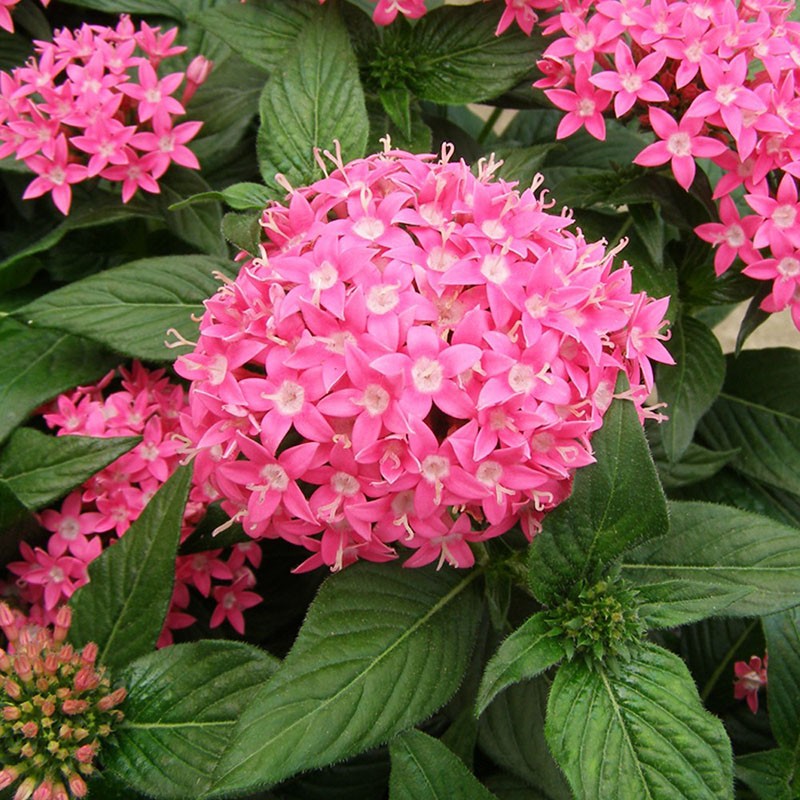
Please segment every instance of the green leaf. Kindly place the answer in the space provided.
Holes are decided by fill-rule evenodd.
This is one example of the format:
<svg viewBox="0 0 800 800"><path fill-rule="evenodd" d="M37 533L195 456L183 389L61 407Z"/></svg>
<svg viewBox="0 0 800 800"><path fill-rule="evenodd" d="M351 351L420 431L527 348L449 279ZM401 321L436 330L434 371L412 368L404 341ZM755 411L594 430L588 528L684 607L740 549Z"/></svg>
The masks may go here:
<svg viewBox="0 0 800 800"><path fill-rule="evenodd" d="M246 710L255 689L270 678L279 662L264 651L242 643L218 640L176 645L146 655L132 662L117 677L128 690L124 722L103 753L104 766L138 792L157 798L175 798L198 797L209 789L211 771L224 750L241 714Z"/></svg>
<svg viewBox="0 0 800 800"><path fill-rule="evenodd" d="M664 268L664 253L666 242L665 224L658 203L650 203L648 204L633 204L629 206L628 212L633 223L634 228L640 237L654 266Z"/></svg>
<svg viewBox="0 0 800 800"><path fill-rule="evenodd" d="M69 4L117 15L121 13L138 14L150 14L156 16L165 16L175 19L182 19L182 14L178 5L170 0L64 0Z"/></svg>
<svg viewBox="0 0 800 800"><path fill-rule="evenodd" d="M116 364L117 359L93 343L77 337L52 331L32 329L9 318L0 319L0 441L4 440L14 428L43 403L65 390L96 380Z"/></svg>
<svg viewBox="0 0 800 800"><path fill-rule="evenodd" d="M228 187L221 192L223 201L234 210L249 210L254 209L263 210L272 200L283 199L283 194L276 198L276 193L264 185L252 182L241 182Z"/></svg>
<svg viewBox="0 0 800 800"><path fill-rule="evenodd" d="M0 530L3 534L0 538L0 559L5 563L18 555L18 542L26 538L26 536L39 528L34 517L4 481L0 478Z"/></svg>
<svg viewBox="0 0 800 800"><path fill-rule="evenodd" d="M229 212L224 215L222 223L222 231L227 240L236 247L247 252L253 256L258 255L258 246L261 241L262 229L260 225L261 213L243 213Z"/></svg>
<svg viewBox="0 0 800 800"><path fill-rule="evenodd" d="M391 120L400 130L406 139L410 139L412 135L411 105L411 94L405 86L381 88L379 95L382 106Z"/></svg>
<svg viewBox="0 0 800 800"><path fill-rule="evenodd" d="M558 638L554 638L544 612L539 612L528 619L505 640L487 665L480 686L476 703L476 713L481 714L495 696L505 688L522 680L534 677L555 664L566 655L563 646Z"/></svg>
<svg viewBox="0 0 800 800"><path fill-rule="evenodd" d="M383 75L383 86L403 85L402 77L406 78L408 88L419 98L442 104L464 104L492 98L511 88L529 73L540 40L536 37L528 37L519 30L509 30L498 38L494 33L497 23L497 9L478 4L467 7L443 8L430 12L414 26L398 26L388 29L382 49L391 49L406 67L405 76L394 76L390 73Z"/></svg>
<svg viewBox="0 0 800 800"><path fill-rule="evenodd" d="M299 771L323 766L367 750L429 716L453 695L466 669L481 615L479 593L473 584L479 573L437 572L433 569L405 570L397 564L358 564L328 579L311 607L294 646L272 680L250 702L215 773L213 795L226 795L281 781Z"/></svg>
<svg viewBox="0 0 800 800"><path fill-rule="evenodd" d="M672 501L670 507L671 528L669 534L657 540L645 543L625 555L622 566L622 575L635 584L645 603L652 603L647 620L654 625L664 611L661 607L672 594L669 625L681 624L714 614L738 616L752 616L774 613L800 603L800 530L752 513L707 503Z"/></svg>
<svg viewBox="0 0 800 800"><path fill-rule="evenodd" d="M98 661L113 670L123 667L135 659L150 652L156 645L171 600L175 575L175 558L191 476L191 467L181 467L160 488L122 538L91 563L88 568L90 582L76 591L70 601L73 612L70 641L79 647L91 641L99 645Z"/></svg>
<svg viewBox="0 0 800 800"><path fill-rule="evenodd" d="M672 326L672 335L667 347L676 362L674 366L658 364L656 379L660 401L667 402L667 420L661 424L662 441L668 458L672 463L682 457L692 440L697 423L714 401L722 387L725 374L725 360L718 339L706 325L694 318L683 316Z"/></svg>
<svg viewBox="0 0 800 800"><path fill-rule="evenodd" d="M283 173L290 182L301 185L313 181L320 171L314 157L314 148L332 149L336 140L340 141L344 162L364 156L369 128L363 92L358 75L358 67L348 36L337 7L329 3L315 10L313 17L300 34L295 45L283 59L284 69L272 76L265 86L260 102L261 122L257 144L260 169L265 182L273 184L276 172Z"/></svg>
<svg viewBox="0 0 800 800"><path fill-rule="evenodd" d="M672 463L667 459L660 441L660 431L657 440L652 446L652 452L662 485L667 490L689 485L706 480L717 474L736 454L739 450L721 451L710 450L691 442L678 461Z"/></svg>
<svg viewBox="0 0 800 800"><path fill-rule="evenodd" d="M256 66L269 72L283 67L287 54L294 49L298 36L311 16L315 5L307 1L286 3L281 0L252 0L245 5L227 5L190 15L190 21L218 37L244 59Z"/></svg>
<svg viewBox="0 0 800 800"><path fill-rule="evenodd" d="M502 160L502 164L497 171L497 176L508 181L518 181L521 188L528 188L544 163L549 153L559 145L555 143L546 143L525 147L502 147L492 148L497 160Z"/></svg>
<svg viewBox="0 0 800 800"><path fill-rule="evenodd" d="M73 231L96 227L140 217L158 218L157 212L145 204L134 201L129 204L123 204L117 198L105 196L101 204L93 204L83 207L77 202L69 216L42 236L38 227L36 238L0 262L0 290L4 291L25 285L35 273L20 270L21 261L34 255L45 252L56 246L66 236Z"/></svg>
<svg viewBox="0 0 800 800"><path fill-rule="evenodd" d="M201 251L210 255L225 258L228 254L227 246L220 230L221 226L222 213L218 203L211 203L174 209L185 198L196 194L209 191L210 186L193 170L173 168L159 182L160 192L157 196L156 203L164 218L167 228L179 238Z"/></svg>
<svg viewBox="0 0 800 800"><path fill-rule="evenodd" d="M580 660L564 664L557 673L548 702L546 732L548 744L566 774L577 800L607 800L612 797L648 800L722 800L733 797L731 749L721 721L703 709L690 674L679 657L651 644L645 644L631 662L621 666L616 676L601 669L589 670Z"/></svg>
<svg viewBox="0 0 800 800"><path fill-rule="evenodd" d="M800 757L800 605L779 614L766 616L762 621L769 658L768 710L772 730L778 743L797 757Z"/></svg>
<svg viewBox="0 0 800 800"><path fill-rule="evenodd" d="M132 448L141 441L141 437L97 438L82 436L51 436L29 428L17 429L0 455L0 477L26 507L32 510L41 509L63 496Z"/></svg>
<svg viewBox="0 0 800 800"><path fill-rule="evenodd" d="M455 797L477 800L497 800L447 747L438 740L419 731L413 730L402 733L391 741L390 750L392 765L390 780L390 800L449 800Z"/></svg>
<svg viewBox="0 0 800 800"><path fill-rule="evenodd" d="M191 340L196 336L197 326L191 316L203 314L203 301L215 292L219 284L213 273L234 274L229 261L200 255L185 255L141 259L91 276L50 293L17 311L15 315L36 325L82 335L95 340L127 356L155 361L173 361L177 354L165 346L169 328L174 328L183 337Z"/></svg>
<svg viewBox="0 0 800 800"><path fill-rule="evenodd" d="M545 741L544 728L545 712L550 682L541 677L513 685L495 699L480 718L479 733L479 747L497 764L525 781L527 785L536 788L546 800L572 800L572 795L562 772L553 759Z"/></svg>
<svg viewBox="0 0 800 800"><path fill-rule="evenodd" d="M796 771L796 761L793 753L780 749L773 750L739 756L735 764L737 778L748 786L760 800L796 800L797 794L792 785Z"/></svg>
<svg viewBox="0 0 800 800"><path fill-rule="evenodd" d="M612 561L634 544L663 535L668 527L666 503L635 408L629 400L615 400L606 413L601 429L593 435L592 442L596 463L577 470L570 498L544 517L542 533L535 537L530 548L529 581L536 597L546 605L556 601L566 587Z"/></svg>
<svg viewBox="0 0 800 800"><path fill-rule="evenodd" d="M782 489L800 494L800 472L796 468L800 455L800 351L787 348L775 348L744 352L737 358L729 357L725 382L719 398L701 421L698 430L709 445L716 450L739 449L739 453L731 462L733 467L744 474Z"/></svg>

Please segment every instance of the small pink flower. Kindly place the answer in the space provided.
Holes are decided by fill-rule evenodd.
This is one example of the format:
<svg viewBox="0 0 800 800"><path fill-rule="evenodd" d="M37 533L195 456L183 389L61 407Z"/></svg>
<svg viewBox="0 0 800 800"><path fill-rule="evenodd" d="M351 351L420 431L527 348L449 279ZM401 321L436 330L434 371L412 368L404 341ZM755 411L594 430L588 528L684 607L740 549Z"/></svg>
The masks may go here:
<svg viewBox="0 0 800 800"><path fill-rule="evenodd" d="M687 191L691 185L696 172L695 157L713 157L721 154L727 149L721 141L700 134L704 124L702 119L695 117L684 117L677 123L670 114L660 108L650 108L649 116L652 127L661 140L644 148L634 159L634 163L644 166L657 166L669 162L678 183Z"/></svg>
<svg viewBox="0 0 800 800"><path fill-rule="evenodd" d="M739 661L734 664L734 672L736 677L734 681L734 698L738 700L745 699L753 715L757 712L759 703L758 694L760 689L767 686L767 679L768 659L766 653L763 660L756 656L752 656L749 661Z"/></svg>
<svg viewBox="0 0 800 800"><path fill-rule="evenodd" d="M544 92L549 100L557 107L568 112L562 119L557 130L557 139L565 138L584 126L592 136L601 141L605 139L606 127L602 113L610 104L613 93L596 88L591 82L589 73L586 67L579 67L575 76L575 92L565 89L549 89Z"/></svg>
<svg viewBox="0 0 800 800"><path fill-rule="evenodd" d="M226 619L239 634L243 634L245 629L244 618L242 612L262 602L261 596L246 589L240 583L227 587L221 586L214 589L214 597L217 603L209 623L211 628L218 627Z"/></svg>

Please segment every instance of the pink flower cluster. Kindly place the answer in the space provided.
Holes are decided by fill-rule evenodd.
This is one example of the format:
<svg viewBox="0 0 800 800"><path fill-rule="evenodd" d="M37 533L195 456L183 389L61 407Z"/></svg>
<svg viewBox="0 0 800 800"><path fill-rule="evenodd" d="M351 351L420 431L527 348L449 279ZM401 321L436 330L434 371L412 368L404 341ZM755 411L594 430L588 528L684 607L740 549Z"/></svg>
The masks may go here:
<svg viewBox="0 0 800 800"><path fill-rule="evenodd" d="M236 280L225 283L207 303L195 351L177 360L176 371L193 382L183 430L196 444L195 474L225 497L221 506L255 538L281 537L313 551L301 570L323 565L338 569L358 559L381 561L396 558L396 543L415 550L405 565L420 566L436 560L463 567L474 563L469 543L500 535L519 523L530 538L543 516L569 494L573 470L592 461L590 435L600 427L621 371L630 378L630 395L641 412L652 383L651 359L672 363L661 341L668 299L654 300L632 292L630 266L612 270L613 252L566 229L573 223L568 211L556 215L536 184L523 192L491 175L497 165L481 163L476 178L463 162L451 162L445 146L442 160L392 150L347 164L327 153L337 169L309 187L290 192L286 205L272 204L262 214L263 241L258 258L247 258Z"/></svg>
<svg viewBox="0 0 800 800"><path fill-rule="evenodd" d="M97 177L122 184L122 200L127 203L138 189L159 194L158 180L173 163L198 170L198 159L186 145L198 132L203 123L196 121L175 124L175 118L185 113L184 105L207 76L212 64L200 56L184 71L159 76L158 70L163 61L185 51L185 47L173 45L178 29L163 32L142 22L138 31L129 17L123 15L115 28L84 24L78 31L58 30L52 42L35 41L37 57L10 73L0 72L0 159L14 155L36 174L23 195L25 200L50 193L57 208L65 215L70 211L73 184ZM186 78L181 100L173 96Z"/></svg>
<svg viewBox="0 0 800 800"><path fill-rule="evenodd" d="M20 0L0 0L0 28L10 33L14 33L14 25L11 13L15 7L19 4ZM49 5L50 0L40 0L41 5L45 7Z"/></svg>
<svg viewBox="0 0 800 800"><path fill-rule="evenodd" d="M20 543L22 559L7 566L16 577L20 598L30 605L30 619L40 624L52 624L60 606L87 580L87 565L134 523L150 498L180 464L182 443L178 418L186 403L184 388L169 381L162 371L151 372L136 362L130 370L121 369L121 387L108 392L114 371L96 385L58 396L54 410L44 415L45 421L61 435L81 435L95 437L142 436L142 441L65 498L60 508L40 512L42 526L51 533L45 549ZM226 619L241 633L244 628L242 611L260 602L260 597L251 590L256 580L248 564L259 565L262 553L256 542L235 546L225 560L221 549L177 557L175 591L160 644L170 644L172 631L191 625L196 620L185 611L190 601L190 586L206 597L213 595L217 604L210 623L214 628ZM183 519L182 541L188 537L215 496L213 488L194 479Z"/></svg>
<svg viewBox="0 0 800 800"><path fill-rule="evenodd" d="M800 225L796 177L800 177L800 23L787 19L795 4L778 0L757 3L728 0L578 0L568 3L546 3L553 15L543 23L543 32L554 37L538 64L545 77L536 82L554 105L567 112L557 128L560 139L583 127L599 140L605 138L605 114L611 110L618 119L637 115L655 133L656 141L643 149L634 162L648 167L669 164L679 184L688 190L695 176L697 158L709 159L724 172L713 193L720 202L721 222L699 226L697 235L718 247L714 264L718 275L728 269L737 256L745 263L745 274L773 285L761 307L770 313L791 307L795 324L800 328ZM747 203L755 213L741 218L730 195L743 186Z"/></svg>
<svg viewBox="0 0 800 800"><path fill-rule="evenodd" d="M757 713L759 704L759 689L766 687L768 682L768 656L765 652L763 660L757 656L752 656L749 661L739 661L734 664L734 698L738 700L745 699L752 713Z"/></svg>

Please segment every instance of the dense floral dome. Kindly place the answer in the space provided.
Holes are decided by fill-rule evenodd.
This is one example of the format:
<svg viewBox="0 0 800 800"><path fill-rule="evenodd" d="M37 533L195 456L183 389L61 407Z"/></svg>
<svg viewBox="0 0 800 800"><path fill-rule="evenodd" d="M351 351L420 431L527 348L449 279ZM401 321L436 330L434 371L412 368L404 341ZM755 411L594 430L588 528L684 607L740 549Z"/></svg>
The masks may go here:
<svg viewBox="0 0 800 800"><path fill-rule="evenodd" d="M397 557L399 544L414 551L405 564L416 567L435 560L468 567L475 560L468 544L500 535L519 523L528 537L535 535L542 516L568 496L574 470L593 461L590 440L610 404L620 371L628 375L630 396L642 416L652 384L651 360L672 363L661 341L668 298L656 300L632 292L630 266L614 269L604 242L586 242L567 209L555 214L538 178L528 190L494 177L497 164L479 162L476 175L445 146L441 159L386 148L386 152L348 163L327 154L336 169L309 187L289 192L285 205L271 204L262 215L263 240L258 258L243 254L242 271L207 302L195 351L178 359L175 369L191 382L190 411L183 418L184 431L192 441L197 481L209 481L224 499L222 506L253 538L282 537L314 552L300 569L326 564L336 570L360 558L379 562Z"/></svg>

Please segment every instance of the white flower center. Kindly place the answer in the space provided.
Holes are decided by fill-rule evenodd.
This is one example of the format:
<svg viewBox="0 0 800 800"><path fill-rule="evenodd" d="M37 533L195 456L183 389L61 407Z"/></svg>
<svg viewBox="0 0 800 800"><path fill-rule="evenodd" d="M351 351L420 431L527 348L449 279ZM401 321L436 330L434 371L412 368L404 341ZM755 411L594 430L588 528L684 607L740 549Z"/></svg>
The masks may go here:
<svg viewBox="0 0 800 800"><path fill-rule="evenodd" d="M744 232L740 225L733 223L725 231L723 235L724 239L728 246L737 249L745 243L746 239Z"/></svg>
<svg viewBox="0 0 800 800"><path fill-rule="evenodd" d="M621 84L624 90L630 93L635 93L642 87L642 79L637 73L629 73L621 77Z"/></svg>
<svg viewBox="0 0 800 800"><path fill-rule="evenodd" d="M414 364L411 370L411 375L416 390L424 394L431 394L436 393L440 389L443 382L443 373L441 365L437 360L422 355Z"/></svg>
<svg viewBox="0 0 800 800"><path fill-rule="evenodd" d="M271 489L280 492L285 491L289 483L289 477L285 470L279 464L267 464L260 470L260 474L263 478L266 485Z"/></svg>
<svg viewBox="0 0 800 800"><path fill-rule="evenodd" d="M286 416L292 416L300 412L304 403L304 390L302 386L290 380L285 380L281 385L276 393L268 396L275 404L279 412Z"/></svg>
<svg viewBox="0 0 800 800"><path fill-rule="evenodd" d="M343 496L350 497L358 493L360 487L357 479L353 476L345 472L339 471L332 476L330 483L334 491Z"/></svg>
<svg viewBox="0 0 800 800"><path fill-rule="evenodd" d="M669 136L667 140L667 149L672 155L681 157L686 156L690 156L692 151L691 144L691 138L686 132L677 132Z"/></svg>
<svg viewBox="0 0 800 800"><path fill-rule="evenodd" d="M595 101L589 98L582 98L577 101L576 111L579 117L592 117L595 113L596 105Z"/></svg>
<svg viewBox="0 0 800 800"><path fill-rule="evenodd" d="M327 290L335 285L339 277L338 272L334 266L329 261L324 261L319 268L312 271L309 276L309 281L311 288L317 291Z"/></svg>
<svg viewBox="0 0 800 800"><path fill-rule="evenodd" d="M395 308L398 304L400 298L397 285L383 284L378 284L370 289L367 296L366 303L368 310L372 313L380 315L387 313Z"/></svg>
<svg viewBox="0 0 800 800"><path fill-rule="evenodd" d="M506 256L490 254L483 259L480 270L481 274L491 283L498 285L502 285L507 280L510 275L510 271L507 265L507 261Z"/></svg>
<svg viewBox="0 0 800 800"><path fill-rule="evenodd" d="M785 204L777 207L772 214L772 219L777 228L788 228L794 226L797 214L797 210L795 206L789 204Z"/></svg>
<svg viewBox="0 0 800 800"><path fill-rule="evenodd" d="M777 270L779 274L785 278L794 278L800 274L800 260L793 257L785 257L777 264Z"/></svg>
<svg viewBox="0 0 800 800"><path fill-rule="evenodd" d="M479 481L485 485L491 488L498 484L502 476L503 472L502 466L498 463L494 461L489 460L481 463L476 472L476 476Z"/></svg>
<svg viewBox="0 0 800 800"><path fill-rule="evenodd" d="M373 217L363 217L353 225L353 231L360 237L373 241L380 237L385 232L385 224L380 220Z"/></svg>
<svg viewBox="0 0 800 800"><path fill-rule="evenodd" d="M387 391L382 387L376 384L371 384L366 387L362 396L361 403L371 416L380 416L388 407L390 401L390 397Z"/></svg>
<svg viewBox="0 0 800 800"><path fill-rule="evenodd" d="M62 539L69 541L74 541L79 534L80 530L80 526L78 520L73 517L64 517L60 522L58 528L58 532Z"/></svg>
<svg viewBox="0 0 800 800"><path fill-rule="evenodd" d="M532 367L525 364L518 363L511 367L508 374L508 383L515 393L528 393L533 387L536 380L536 376Z"/></svg>

